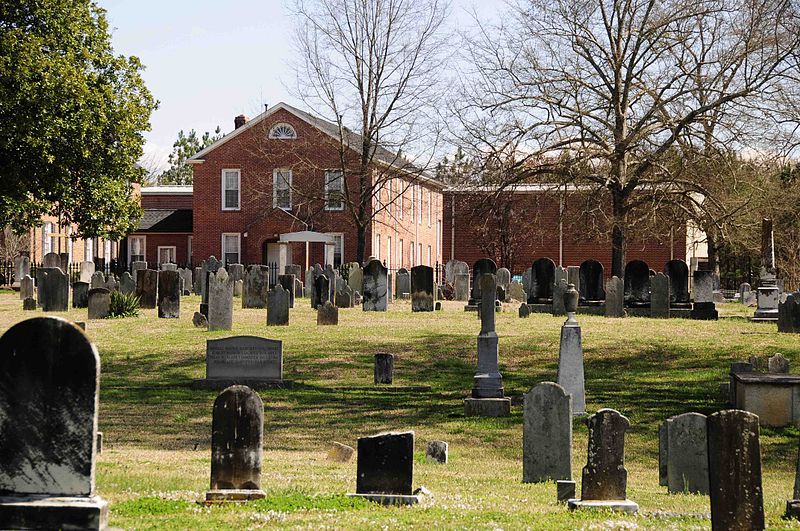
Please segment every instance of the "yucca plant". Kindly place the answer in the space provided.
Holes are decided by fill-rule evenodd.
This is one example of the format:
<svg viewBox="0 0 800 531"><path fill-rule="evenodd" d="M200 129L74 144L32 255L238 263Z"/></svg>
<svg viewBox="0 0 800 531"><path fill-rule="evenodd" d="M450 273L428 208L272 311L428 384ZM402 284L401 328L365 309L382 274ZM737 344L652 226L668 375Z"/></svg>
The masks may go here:
<svg viewBox="0 0 800 531"><path fill-rule="evenodd" d="M130 293L124 294L114 290L111 294L109 318L134 317L138 316L138 311L140 299L135 293Z"/></svg>

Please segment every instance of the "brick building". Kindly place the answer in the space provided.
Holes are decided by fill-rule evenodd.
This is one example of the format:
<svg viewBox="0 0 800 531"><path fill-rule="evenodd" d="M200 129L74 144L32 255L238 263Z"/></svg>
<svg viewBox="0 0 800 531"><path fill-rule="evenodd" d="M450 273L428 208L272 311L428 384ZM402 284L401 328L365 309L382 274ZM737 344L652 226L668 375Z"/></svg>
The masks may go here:
<svg viewBox="0 0 800 531"><path fill-rule="evenodd" d="M137 230L130 234L122 244L121 254L129 264L133 261L147 261L153 268L165 262L177 263L183 265L192 263L193 218L192 214L193 202L193 193L192 186L156 186L140 188L141 203L144 213Z"/></svg>

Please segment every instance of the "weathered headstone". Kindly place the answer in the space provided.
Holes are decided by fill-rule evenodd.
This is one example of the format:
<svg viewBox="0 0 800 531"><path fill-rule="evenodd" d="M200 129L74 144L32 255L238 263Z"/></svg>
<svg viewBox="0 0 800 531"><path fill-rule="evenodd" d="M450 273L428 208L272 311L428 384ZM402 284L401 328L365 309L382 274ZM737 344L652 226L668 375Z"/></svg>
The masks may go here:
<svg viewBox="0 0 800 531"><path fill-rule="evenodd" d="M497 266L493 260L486 258L477 260L473 265L472 272L472 290L468 305L473 306L480 306L482 298L481 283L481 279L484 274L490 274L494 276L497 270ZM495 299L496 295L496 283L488 298ZM494 305L494 299L491 304Z"/></svg>
<svg viewBox="0 0 800 531"><path fill-rule="evenodd" d="M455 273L454 282L454 300L461 301L469 301L470 286L469 283L470 281L468 273Z"/></svg>
<svg viewBox="0 0 800 531"><path fill-rule="evenodd" d="M568 284L574 284L576 291L580 292L580 266L569 266L566 268L567 274L567 280Z"/></svg>
<svg viewBox="0 0 800 531"><path fill-rule="evenodd" d="M552 315L557 316L563 316L566 312L564 305L564 295L568 287L568 283L566 278L567 274L566 270L560 267L555 270L555 282L552 288Z"/></svg>
<svg viewBox="0 0 800 531"><path fill-rule="evenodd" d="M294 292L295 284L295 276L291 274L278 275L278 282L284 289L287 293L289 297L289 308L294 308L295 290Z"/></svg>
<svg viewBox="0 0 800 531"><path fill-rule="evenodd" d="M91 261L84 261L80 263L80 268L79 279L81 282L90 283L95 272L95 263Z"/></svg>
<svg viewBox="0 0 800 531"><path fill-rule="evenodd" d="M269 288L269 267L261 265L250 265L244 274L243 283L242 308L266 308L267 294Z"/></svg>
<svg viewBox="0 0 800 531"><path fill-rule="evenodd" d="M625 303L631 307L637 307L648 306L650 302L650 268L644 261L638 260L632 260L626 266L624 272L624 281Z"/></svg>
<svg viewBox="0 0 800 531"><path fill-rule="evenodd" d="M427 446L426 453L426 458L439 464L447 464L448 460L448 443L444 441L430 441Z"/></svg>
<svg viewBox="0 0 800 531"><path fill-rule="evenodd" d="M462 261L453 259L449 261L445 264L445 277L447 282L455 284L455 279L457 274L469 274L469 267L467 263Z"/></svg>
<svg viewBox="0 0 800 531"><path fill-rule="evenodd" d="M61 268L61 260L58 253L51 252L44 255L43 260L43 267L48 268Z"/></svg>
<svg viewBox="0 0 800 531"><path fill-rule="evenodd" d="M94 289L95 288L105 287L105 283L106 281L104 273L101 271L95 271L90 277L90 288Z"/></svg>
<svg viewBox="0 0 800 531"><path fill-rule="evenodd" d="M413 464L414 432L404 432L402 433L385 433L369 437L362 437L358 439L356 495L385 504L414 504L419 502L418 496L413 496Z"/></svg>
<svg viewBox="0 0 800 531"><path fill-rule="evenodd" d="M348 284L353 291L361 292L363 288L363 271L360 266L356 265L355 267L351 268L348 277Z"/></svg>
<svg viewBox="0 0 800 531"><path fill-rule="evenodd" d="M401 268L396 272L395 285L396 290L395 295L397 299L403 298L405 294L412 294L412 287L411 274L405 268Z"/></svg>
<svg viewBox="0 0 800 531"><path fill-rule="evenodd" d="M800 333L800 291L782 296L778 306L778 320L777 324L778 332L787 333Z"/></svg>
<svg viewBox="0 0 800 531"><path fill-rule="evenodd" d="M670 286L670 301L672 305L686 305L690 302L688 285L689 275L689 269L687 264L682 260L675 259L667 262L664 267L664 274L669 278Z"/></svg>
<svg viewBox="0 0 800 531"><path fill-rule="evenodd" d="M758 415L739 410L724 410L709 415L707 419L709 490L711 506L712 530L751 529L764 529L765 524L764 517Z"/></svg>
<svg viewBox="0 0 800 531"><path fill-rule="evenodd" d="M363 270L363 281L362 306L364 311L386 311L388 303L387 297L388 289L387 270L379 260L371 260Z"/></svg>
<svg viewBox="0 0 800 531"><path fill-rule="evenodd" d="M514 301L527 302L527 295L523 288L521 283L515 280L510 283L508 293L508 297Z"/></svg>
<svg viewBox="0 0 800 531"><path fill-rule="evenodd" d="M148 265L146 261L133 261L131 264L131 275L134 280L137 278L137 272L140 270L144 270L148 268Z"/></svg>
<svg viewBox="0 0 800 531"><path fill-rule="evenodd" d="M574 415L585 414L585 393L584 370L581 329L575 317L577 309L579 295L571 283L563 295L563 302L568 318L562 326L561 332L557 383L570 395Z"/></svg>
<svg viewBox="0 0 800 531"><path fill-rule="evenodd" d="M226 270L233 281L242 280L244 275L244 264L234 263L226 265Z"/></svg>
<svg viewBox="0 0 800 531"><path fill-rule="evenodd" d="M713 301L713 286L714 280L712 271L696 270L693 274L694 286L693 284L694 303L690 318L700 320L714 320L718 319L718 314Z"/></svg>
<svg viewBox="0 0 800 531"><path fill-rule="evenodd" d="M126 271L121 274L120 280L120 293L125 294L135 293L136 289L136 282L129 272Z"/></svg>
<svg viewBox="0 0 800 531"><path fill-rule="evenodd" d="M670 314L670 279L661 272L650 278L651 287L650 302L650 314L652 318L669 318Z"/></svg>
<svg viewBox="0 0 800 531"><path fill-rule="evenodd" d="M140 300L140 307L146 309L152 309L156 308L157 300L158 276L158 271L149 269L137 270L136 293Z"/></svg>
<svg viewBox="0 0 800 531"><path fill-rule="evenodd" d="M411 268L411 288L412 312L430 311L434 311L435 294L434 275L433 268L425 265L419 265Z"/></svg>
<svg viewBox="0 0 800 531"><path fill-rule="evenodd" d="M40 302L44 311L68 311L69 287L69 280L67 275L63 273L59 267L54 268L40 268L37 272L37 278L41 274L41 281Z"/></svg>
<svg viewBox="0 0 800 531"><path fill-rule="evenodd" d="M191 268L179 268L178 271L180 275L182 280L181 295L186 296L190 295L193 285L193 274Z"/></svg>
<svg viewBox="0 0 800 531"><path fill-rule="evenodd" d="M497 269L496 275L497 283L498 287L501 287L504 291L504 293L508 294L509 289L511 282L511 272L506 267L502 267Z"/></svg>
<svg viewBox="0 0 800 531"><path fill-rule="evenodd" d="M107 289L112 292L119 291L119 282L113 274L109 274L107 277L105 282L103 286Z"/></svg>
<svg viewBox="0 0 800 531"><path fill-rule="evenodd" d="M666 477L666 485L670 493L693 493L708 494L709 489L707 431L706 416L698 413L685 413L668 418L663 425L664 436L660 443L666 445L663 451L665 457Z"/></svg>
<svg viewBox="0 0 800 531"><path fill-rule="evenodd" d="M108 503L95 494L95 453L100 362L97 352L82 331L66 320L50 317L43 317L26 320L11 327L0 339L0 418L3 426L0 450L0 527L15 529L105 529L107 525Z"/></svg>
<svg viewBox="0 0 800 531"><path fill-rule="evenodd" d="M73 308L85 308L88 306L88 302L89 284L85 282L79 281L72 284L72 304Z"/></svg>
<svg viewBox="0 0 800 531"><path fill-rule="evenodd" d="M345 285L341 291L337 291L335 299L335 304L337 308L354 308L354 293L349 285Z"/></svg>
<svg viewBox="0 0 800 531"><path fill-rule="evenodd" d="M208 330L232 330L233 306L233 281L228 275L226 270L221 267L214 273L209 273L209 280L207 288L208 298Z"/></svg>
<svg viewBox="0 0 800 531"><path fill-rule="evenodd" d="M215 399L212 416L211 489L206 495L206 501L211 502L234 501L244 501L264 498L265 494L261 487L261 471L263 455L264 406L262 401L256 392L244 385L234 385L226 389Z"/></svg>
<svg viewBox="0 0 800 531"><path fill-rule="evenodd" d="M768 372L776 374L789 374L789 361L780 353L776 353L776 354L768 358Z"/></svg>
<svg viewBox="0 0 800 531"><path fill-rule="evenodd" d="M32 277L26 274L20 278L20 299L22 300L34 297L34 283Z"/></svg>
<svg viewBox="0 0 800 531"><path fill-rule="evenodd" d="M233 283L233 293L234 297L239 298L243 297L242 296L243 288L243 280L239 279L240 280L234 280Z"/></svg>
<svg viewBox="0 0 800 531"><path fill-rule="evenodd" d="M329 280L327 276L323 274L317 274L315 277L311 300L312 308L317 308L325 303L330 301L330 297Z"/></svg>
<svg viewBox="0 0 800 531"><path fill-rule="evenodd" d="M374 384L392 384L393 380L394 366L394 356L390 353L382 353L380 352L375 354L374 359Z"/></svg>
<svg viewBox="0 0 800 531"><path fill-rule="evenodd" d="M159 318L174 318L176 319L180 317L181 298L180 286L181 278L177 270L167 270L158 271L157 301L158 315Z"/></svg>
<svg viewBox="0 0 800 531"><path fill-rule="evenodd" d="M192 322L195 327L202 328L207 328L208 324L207 317L199 311L193 314Z"/></svg>
<svg viewBox="0 0 800 531"><path fill-rule="evenodd" d="M108 289L102 287L98 288L89 289L88 296L88 319L102 319L106 318L110 315L111 293Z"/></svg>
<svg viewBox="0 0 800 531"><path fill-rule="evenodd" d="M334 441L328 451L327 456L328 460L340 463L345 463L349 462L356 450L350 446Z"/></svg>
<svg viewBox="0 0 800 531"><path fill-rule="evenodd" d="M165 262L160 264L160 271L177 271L177 264L169 262Z"/></svg>
<svg viewBox="0 0 800 531"><path fill-rule="evenodd" d="M200 281L201 299L202 303L209 303L208 287L209 279L211 274L216 272L223 266L222 262L218 260L212 255L201 263Z"/></svg>
<svg viewBox="0 0 800 531"><path fill-rule="evenodd" d="M528 292L528 302L534 304L545 304L550 303L553 299L553 286L555 282L555 264L553 260L545 256L534 261L531 268L531 286Z"/></svg>
<svg viewBox="0 0 800 531"><path fill-rule="evenodd" d="M289 325L289 320L290 298L291 292L283 288L282 284L276 284L273 289L269 290L267 298L267 326L282 325Z"/></svg>
<svg viewBox="0 0 800 531"><path fill-rule="evenodd" d="M193 283L192 290L195 295L201 295L202 293L201 285L203 280L202 275L203 269L200 267L195 267L193 274Z"/></svg>
<svg viewBox="0 0 800 531"><path fill-rule="evenodd" d="M21 255L14 258L14 285L19 285L24 277L30 275L30 258L25 255ZM22 299L27 298L25 297L21 297Z"/></svg>
<svg viewBox="0 0 800 531"><path fill-rule="evenodd" d="M524 395L523 428L523 483L572 479L571 467L572 453L572 398L560 385L550 382L542 382Z"/></svg>
<svg viewBox="0 0 800 531"><path fill-rule="evenodd" d="M329 301L327 301L317 309L317 325L338 325L338 308Z"/></svg>

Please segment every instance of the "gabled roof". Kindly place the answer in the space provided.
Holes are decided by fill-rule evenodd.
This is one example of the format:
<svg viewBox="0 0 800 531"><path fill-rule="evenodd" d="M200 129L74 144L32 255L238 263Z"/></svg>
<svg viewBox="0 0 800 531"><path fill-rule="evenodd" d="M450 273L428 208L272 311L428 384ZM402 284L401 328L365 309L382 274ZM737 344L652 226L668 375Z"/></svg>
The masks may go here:
<svg viewBox="0 0 800 531"><path fill-rule="evenodd" d="M186 232L191 233L193 230L193 215L191 209L145 209L136 232L163 233L181 233Z"/></svg>
<svg viewBox="0 0 800 531"><path fill-rule="evenodd" d="M207 154L268 118L276 112L282 110L286 111L339 142L340 138L338 125L296 108L283 102L279 102L245 124L229 133L219 140L188 159L187 164L201 164ZM374 160L387 166L396 168L409 173L417 173L420 179L443 188L444 184L426 174L401 156L379 145L375 153ZM360 152L362 140L361 136L346 128L344 128L344 143L352 150Z"/></svg>

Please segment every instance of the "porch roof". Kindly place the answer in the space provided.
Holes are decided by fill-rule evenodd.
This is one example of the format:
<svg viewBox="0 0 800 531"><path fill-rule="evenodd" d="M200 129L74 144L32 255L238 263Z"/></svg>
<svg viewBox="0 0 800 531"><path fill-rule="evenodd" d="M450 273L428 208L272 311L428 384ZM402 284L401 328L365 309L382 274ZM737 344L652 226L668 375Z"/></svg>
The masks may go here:
<svg viewBox="0 0 800 531"><path fill-rule="evenodd" d="M311 231L301 231L295 232L281 234L279 238L279 242L301 242L334 244L334 238L327 234Z"/></svg>

